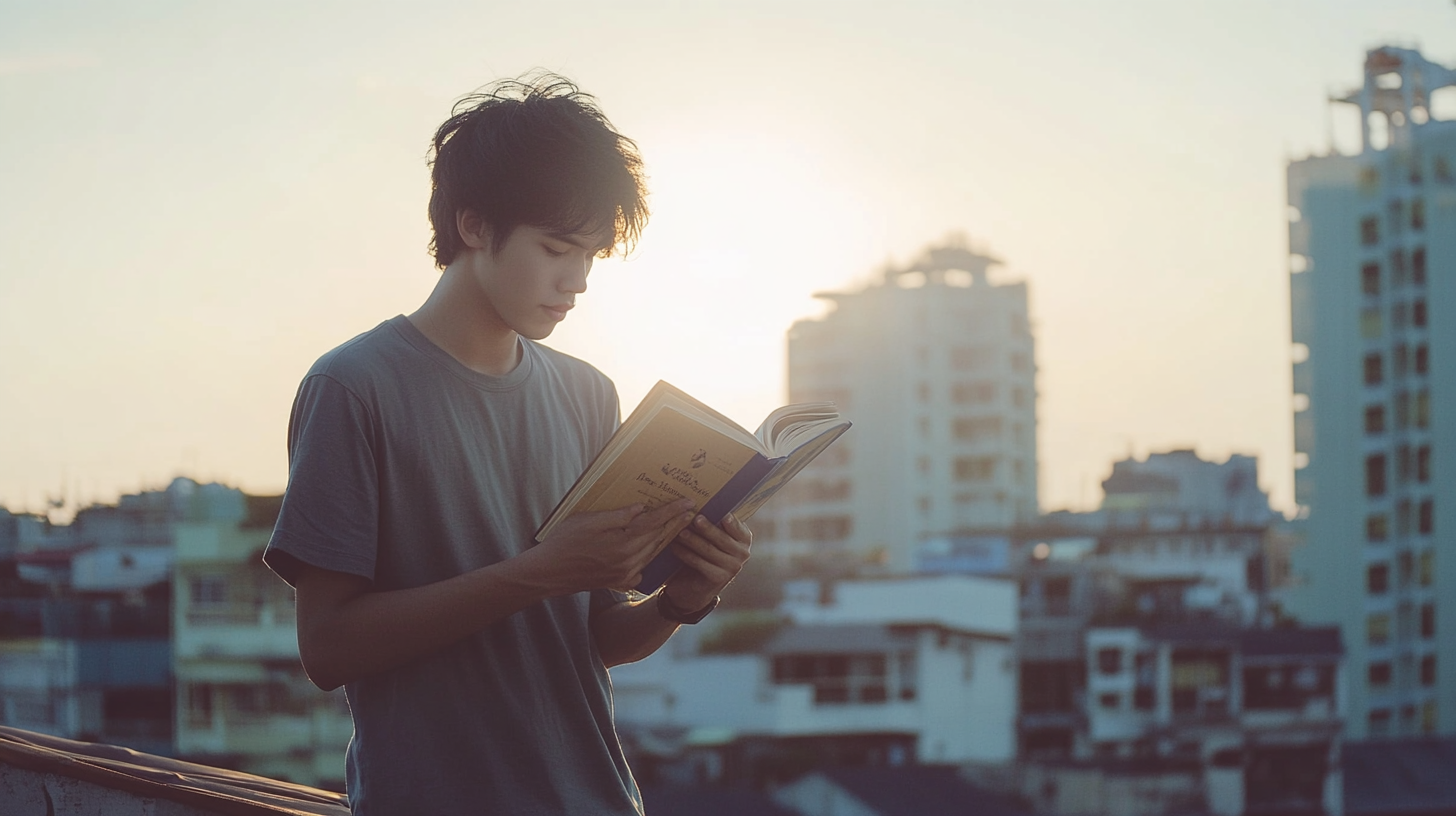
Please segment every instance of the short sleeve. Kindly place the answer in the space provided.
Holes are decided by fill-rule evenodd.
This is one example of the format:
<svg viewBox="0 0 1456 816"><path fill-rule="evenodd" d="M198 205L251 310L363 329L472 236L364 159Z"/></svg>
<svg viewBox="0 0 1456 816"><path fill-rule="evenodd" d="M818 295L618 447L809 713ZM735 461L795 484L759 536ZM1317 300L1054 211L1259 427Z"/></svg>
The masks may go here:
<svg viewBox="0 0 1456 816"><path fill-rule="evenodd" d="M301 385L291 413L289 427L289 478L276 525L264 555L264 562L288 583L294 584L293 562L280 553L319 568L357 575L374 580L379 537L379 488L372 417L367 406L355 393L327 374L311 374Z"/></svg>

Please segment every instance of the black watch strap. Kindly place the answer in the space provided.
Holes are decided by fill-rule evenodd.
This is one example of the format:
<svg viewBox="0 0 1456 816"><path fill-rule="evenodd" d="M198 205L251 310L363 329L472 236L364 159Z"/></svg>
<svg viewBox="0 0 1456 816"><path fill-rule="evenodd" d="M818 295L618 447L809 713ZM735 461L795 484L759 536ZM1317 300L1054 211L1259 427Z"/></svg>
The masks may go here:
<svg viewBox="0 0 1456 816"><path fill-rule="evenodd" d="M705 606L699 610L685 612L674 605L665 590L659 590L656 596L656 608L659 615L665 619L680 624L696 624L714 610L720 601L720 597L716 596Z"/></svg>

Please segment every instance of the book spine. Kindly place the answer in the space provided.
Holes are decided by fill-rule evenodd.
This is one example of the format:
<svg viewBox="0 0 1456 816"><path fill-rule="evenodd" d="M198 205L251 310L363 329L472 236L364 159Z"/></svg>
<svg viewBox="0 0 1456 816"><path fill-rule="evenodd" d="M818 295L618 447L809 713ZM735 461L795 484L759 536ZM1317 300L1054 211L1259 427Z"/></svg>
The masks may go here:
<svg viewBox="0 0 1456 816"><path fill-rule="evenodd" d="M778 460L770 460L756 453L698 512L716 526L723 518L743 501L773 469ZM639 592L650 594L660 588L682 565L669 545L642 571L643 578L636 588Z"/></svg>

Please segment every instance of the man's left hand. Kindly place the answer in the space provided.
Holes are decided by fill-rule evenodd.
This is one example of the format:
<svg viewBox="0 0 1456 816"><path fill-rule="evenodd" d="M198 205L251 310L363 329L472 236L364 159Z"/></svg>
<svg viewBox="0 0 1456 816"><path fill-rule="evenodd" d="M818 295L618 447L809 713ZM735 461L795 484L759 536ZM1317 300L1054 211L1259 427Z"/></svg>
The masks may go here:
<svg viewBox="0 0 1456 816"><path fill-rule="evenodd" d="M728 514L719 526L713 526L700 514L678 535L671 546L675 554L685 566L670 578L663 590L674 607L683 610L698 610L708 605L737 575L749 557L752 538L751 530L733 514Z"/></svg>

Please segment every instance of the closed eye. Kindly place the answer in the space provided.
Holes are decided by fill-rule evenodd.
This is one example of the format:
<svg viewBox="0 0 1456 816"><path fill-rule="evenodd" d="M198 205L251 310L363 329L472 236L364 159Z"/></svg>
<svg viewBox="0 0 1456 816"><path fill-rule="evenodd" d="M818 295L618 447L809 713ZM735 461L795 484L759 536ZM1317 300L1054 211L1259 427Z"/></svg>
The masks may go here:
<svg viewBox="0 0 1456 816"><path fill-rule="evenodd" d="M552 257L559 257L565 255L568 250L562 249L558 249L546 244L542 244L543 248L548 255Z"/></svg>

